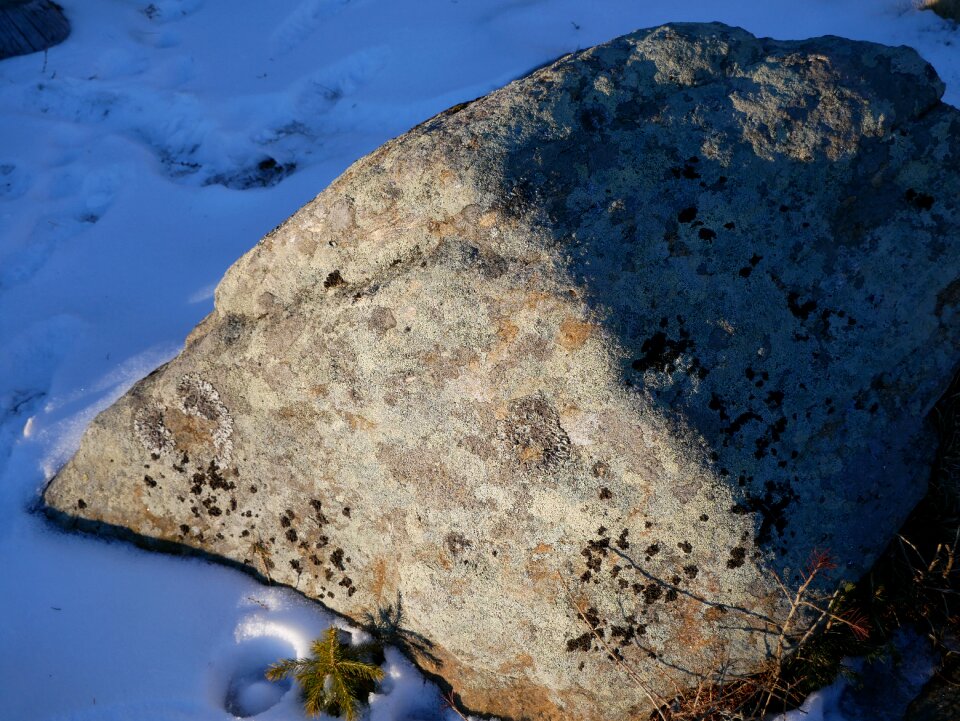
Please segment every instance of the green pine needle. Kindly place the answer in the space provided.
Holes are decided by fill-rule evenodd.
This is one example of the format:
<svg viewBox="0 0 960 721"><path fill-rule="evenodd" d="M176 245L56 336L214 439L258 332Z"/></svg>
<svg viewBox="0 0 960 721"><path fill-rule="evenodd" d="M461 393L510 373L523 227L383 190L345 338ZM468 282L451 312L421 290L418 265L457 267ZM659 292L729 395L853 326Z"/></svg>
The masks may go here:
<svg viewBox="0 0 960 721"><path fill-rule="evenodd" d="M342 715L348 721L356 721L361 701L365 700L384 675L382 669L364 659L370 650L369 645L347 646L340 643L337 628L331 627L311 644L311 656L304 659L284 659L271 666L266 672L267 679L273 681L293 677L302 688L305 712L310 716L317 716L323 712L336 716Z"/></svg>

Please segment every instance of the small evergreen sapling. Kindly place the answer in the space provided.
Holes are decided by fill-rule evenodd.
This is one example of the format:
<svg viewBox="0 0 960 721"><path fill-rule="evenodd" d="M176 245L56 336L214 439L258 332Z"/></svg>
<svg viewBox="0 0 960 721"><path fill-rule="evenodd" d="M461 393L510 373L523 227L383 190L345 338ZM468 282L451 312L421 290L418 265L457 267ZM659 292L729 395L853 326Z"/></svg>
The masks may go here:
<svg viewBox="0 0 960 721"><path fill-rule="evenodd" d="M277 681L290 677L294 678L300 686L303 694L305 711L310 716L318 716L322 711L337 717L341 715L348 721L353 721L358 717L360 704L384 676L382 669L367 660L373 650L370 644L352 646L341 644L337 628L331 627L311 644L311 655L303 659L284 659L273 665L265 672L268 680Z"/></svg>

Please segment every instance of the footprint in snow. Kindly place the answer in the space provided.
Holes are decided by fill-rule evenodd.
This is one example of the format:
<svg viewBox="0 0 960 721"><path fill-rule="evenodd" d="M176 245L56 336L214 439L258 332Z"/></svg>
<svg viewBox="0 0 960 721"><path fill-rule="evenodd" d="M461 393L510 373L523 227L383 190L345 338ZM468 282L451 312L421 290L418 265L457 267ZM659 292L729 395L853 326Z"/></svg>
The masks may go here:
<svg viewBox="0 0 960 721"><path fill-rule="evenodd" d="M238 646L222 670L227 674L223 705L225 710L237 717L246 718L260 714L278 704L292 687L292 683L288 680L277 682L268 681L265 676L267 669L281 658L296 657L296 649L287 641L281 638L272 636L262 636L242 641Z"/></svg>
<svg viewBox="0 0 960 721"><path fill-rule="evenodd" d="M66 79L35 84L24 95L24 107L45 116L59 118L86 126L101 126L145 144L156 156L164 173L175 180L192 185L221 185L234 189L244 189L273 186L295 170L296 162L262 147L255 139L260 129L228 131L212 120L207 108L195 96L108 83L89 84ZM95 209L79 218L85 222L93 222L99 217ZM61 225L60 219L53 219L51 225Z"/></svg>
<svg viewBox="0 0 960 721"><path fill-rule="evenodd" d="M362 0L303 0L284 19L271 34L268 40L269 53L273 57L279 57L298 47L320 28L325 20L337 15L348 7L361 5Z"/></svg>
<svg viewBox="0 0 960 721"><path fill-rule="evenodd" d="M153 0L142 9L143 14L151 21L159 24L178 21L192 14L201 8L204 0Z"/></svg>
<svg viewBox="0 0 960 721"><path fill-rule="evenodd" d="M30 186L30 178L26 172L14 164L0 162L0 201L8 201L17 199L24 195Z"/></svg>

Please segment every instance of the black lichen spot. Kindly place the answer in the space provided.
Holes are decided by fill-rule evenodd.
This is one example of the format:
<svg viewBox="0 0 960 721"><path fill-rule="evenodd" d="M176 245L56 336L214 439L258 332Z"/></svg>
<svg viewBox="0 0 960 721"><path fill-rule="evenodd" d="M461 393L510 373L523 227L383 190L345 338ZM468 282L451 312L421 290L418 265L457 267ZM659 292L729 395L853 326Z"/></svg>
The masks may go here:
<svg viewBox="0 0 960 721"><path fill-rule="evenodd" d="M291 522L289 518L284 515L280 515L280 525L285 528L289 528L291 526Z"/></svg>
<svg viewBox="0 0 960 721"><path fill-rule="evenodd" d="M664 598L664 602L673 602L677 600L679 594L677 590L673 588L671 588L666 591Z"/></svg>
<svg viewBox="0 0 960 721"><path fill-rule="evenodd" d="M699 229L698 233L698 237L702 240L706 241L710 241L714 240L717 236L716 232L708 228L704 227Z"/></svg>
<svg viewBox="0 0 960 721"><path fill-rule="evenodd" d="M934 198L926 193L918 192L912 188L910 188L905 192L904 196L906 200L917 208L923 210L931 210L934 203Z"/></svg>
<svg viewBox="0 0 960 721"><path fill-rule="evenodd" d="M181 534L185 534L189 533L190 527L186 524L181 524L179 527Z"/></svg>
<svg viewBox="0 0 960 721"><path fill-rule="evenodd" d="M600 130L607 123L606 110L601 106L584 108L580 114L580 120L581 124L586 131L591 132Z"/></svg>
<svg viewBox="0 0 960 721"><path fill-rule="evenodd" d="M652 604L658 600L663 596L663 590L657 583L650 583L643 589L643 595L645 603L649 605Z"/></svg>
<svg viewBox="0 0 960 721"><path fill-rule="evenodd" d="M207 509L208 515L213 516L219 516L222 514L222 510L218 507L214 505L210 505Z"/></svg>
<svg viewBox="0 0 960 721"><path fill-rule="evenodd" d="M468 548L472 547L472 542L459 532L449 532L445 538L445 545L452 555L458 555Z"/></svg>
<svg viewBox="0 0 960 721"><path fill-rule="evenodd" d="M693 548L692 544L687 541L682 542L678 543L678 547L686 554L692 553Z"/></svg>
<svg viewBox="0 0 960 721"><path fill-rule="evenodd" d="M683 209L678 212L677 219L679 223L689 223L695 219L697 215L697 209L694 205Z"/></svg>
<svg viewBox="0 0 960 721"><path fill-rule="evenodd" d="M298 535L295 529L289 528L285 534L286 538L291 542L296 542L298 539Z"/></svg>
<svg viewBox="0 0 960 721"><path fill-rule="evenodd" d="M237 486L231 481L227 481L213 461L211 461L206 470L206 476L208 484L212 490L234 490Z"/></svg>
<svg viewBox="0 0 960 721"><path fill-rule="evenodd" d="M599 498L602 500L609 500L612 496L612 492L606 487L601 487L599 490Z"/></svg>
<svg viewBox="0 0 960 721"><path fill-rule="evenodd" d="M766 481L765 490L762 496L747 492L745 501L732 507L731 512L737 515L744 515L750 513L759 513L761 517L761 523L755 535L755 544L761 545L771 540L774 528L781 537L787 525L786 509L792 501L797 500L798 496L787 482ZM741 484L745 485L744 478Z"/></svg>
<svg viewBox="0 0 960 721"><path fill-rule="evenodd" d="M346 283L339 270L334 270L327 276L323 283L324 288L328 289L345 285Z"/></svg>
<svg viewBox="0 0 960 721"><path fill-rule="evenodd" d="M750 421L760 421L764 420L761 416L751 411L748 411L741 414L730 423L723 431L729 435L734 435L739 432L746 423Z"/></svg>
<svg viewBox="0 0 960 721"><path fill-rule="evenodd" d="M705 522L709 520L709 516L706 514L701 514L699 518L700 522Z"/></svg>
<svg viewBox="0 0 960 721"><path fill-rule="evenodd" d="M708 404L708 408L718 413L720 420L725 421L729 419L726 409L725 401L722 397L715 393L711 393L711 398Z"/></svg>
<svg viewBox="0 0 960 721"><path fill-rule="evenodd" d="M149 487L154 488L158 485L156 481L149 475L144 475L144 483Z"/></svg>
<svg viewBox="0 0 960 721"><path fill-rule="evenodd" d="M817 302L813 300L808 300L803 303L799 303L799 294L795 292L790 292L787 299L789 309L794 316L802 321L806 321L809 316L817 307Z"/></svg>
<svg viewBox="0 0 960 721"><path fill-rule="evenodd" d="M351 508L349 507L344 507L342 510L342 514L347 518L351 517Z"/></svg>
<svg viewBox="0 0 960 721"><path fill-rule="evenodd" d="M341 571L345 571L345 567L343 563L344 552L341 548L337 548L331 553L330 557L330 561Z"/></svg>
<svg viewBox="0 0 960 721"><path fill-rule="evenodd" d="M598 552L603 555L607 555L607 549L609 548L610 540L609 538L602 538L595 540L588 541L588 549L584 549L589 552L594 551Z"/></svg>
<svg viewBox="0 0 960 721"><path fill-rule="evenodd" d="M683 566L683 571L686 576L691 579L694 579L698 576L699 570L697 566L693 564Z"/></svg>
<svg viewBox="0 0 960 721"><path fill-rule="evenodd" d="M311 499L310 504L314 511L314 520L320 528L329 523L329 520L322 511L322 503L316 499Z"/></svg>
<svg viewBox="0 0 960 721"><path fill-rule="evenodd" d="M632 625L622 626L612 625L610 631L612 639L618 639L618 646L622 647L627 644L637 635L637 631Z"/></svg>
<svg viewBox="0 0 960 721"><path fill-rule="evenodd" d="M750 266L746 266L741 268L738 272L739 276L743 278L748 278L751 274L754 269Z"/></svg>
<svg viewBox="0 0 960 721"><path fill-rule="evenodd" d="M643 341L640 349L644 357L633 361L632 365L633 371L644 372L650 369L654 369L662 372L669 373L675 371L675 362L681 355L694 347L693 341L685 336L689 335L685 331L681 331L681 338L677 340L668 338L665 333L658 331L652 336Z"/></svg>
<svg viewBox="0 0 960 721"><path fill-rule="evenodd" d="M659 553L660 549L659 544L655 543L647 547L646 551L645 551L647 555L652 557Z"/></svg>
<svg viewBox="0 0 960 721"><path fill-rule="evenodd" d="M618 538L616 542L617 547L623 550L629 549L630 545L627 539L629 533L628 529L624 528Z"/></svg>
<svg viewBox="0 0 960 721"><path fill-rule="evenodd" d="M589 652L591 649L593 638L593 632L587 632L573 639L569 639L566 644L567 652Z"/></svg>
<svg viewBox="0 0 960 721"><path fill-rule="evenodd" d="M730 569L735 569L744 566L746 554L746 548L738 546L730 550L730 557L727 561L726 566Z"/></svg>

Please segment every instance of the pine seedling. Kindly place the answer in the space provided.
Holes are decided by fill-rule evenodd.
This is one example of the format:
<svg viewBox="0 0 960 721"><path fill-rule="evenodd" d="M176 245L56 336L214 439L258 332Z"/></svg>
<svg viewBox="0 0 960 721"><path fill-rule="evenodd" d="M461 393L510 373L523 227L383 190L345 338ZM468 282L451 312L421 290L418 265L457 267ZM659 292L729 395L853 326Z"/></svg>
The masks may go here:
<svg viewBox="0 0 960 721"><path fill-rule="evenodd" d="M331 627L311 644L311 655L303 659L284 659L268 668L266 675L268 680L279 681L292 676L301 687L304 701L304 709L308 716L317 716L322 712L335 716L342 716L348 721L354 721L358 717L360 704L383 678L384 672L376 665L364 660L372 649L370 645L349 646L341 643L336 627Z"/></svg>

